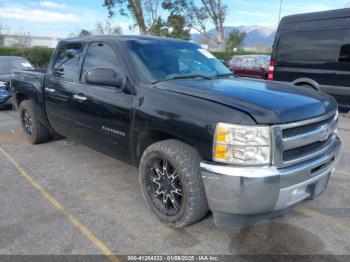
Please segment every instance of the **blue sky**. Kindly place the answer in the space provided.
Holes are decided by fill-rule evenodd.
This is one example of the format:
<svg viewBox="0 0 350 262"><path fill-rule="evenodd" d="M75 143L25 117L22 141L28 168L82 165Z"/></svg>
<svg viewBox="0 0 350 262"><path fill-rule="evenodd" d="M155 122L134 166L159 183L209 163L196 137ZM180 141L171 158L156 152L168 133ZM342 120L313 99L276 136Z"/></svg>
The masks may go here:
<svg viewBox="0 0 350 262"><path fill-rule="evenodd" d="M103 0L24 0L0 0L0 25L5 26L10 33L28 33L39 36L43 35L48 36L66 37L71 33L80 31L82 29L92 30L97 22L102 22L107 19L107 10L102 6ZM228 26L251 25L276 25L278 20L278 13L280 0L223 0L224 3L228 5L229 11L225 24ZM291 14L327 10L341 8L348 6L350 7L350 0L283 0L282 12L282 16ZM113 23L122 27L124 34L138 34L138 29L129 29L133 24L132 18L116 16L113 20ZM161 14L166 15L163 11Z"/></svg>

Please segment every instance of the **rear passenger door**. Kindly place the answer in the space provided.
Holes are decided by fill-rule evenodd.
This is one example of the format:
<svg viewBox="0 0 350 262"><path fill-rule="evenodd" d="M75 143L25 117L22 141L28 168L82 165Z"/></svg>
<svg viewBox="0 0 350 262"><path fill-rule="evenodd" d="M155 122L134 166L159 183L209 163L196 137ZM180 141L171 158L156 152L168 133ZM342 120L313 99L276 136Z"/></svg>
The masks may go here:
<svg viewBox="0 0 350 262"><path fill-rule="evenodd" d="M86 100L77 99L73 99L72 116L75 127L75 138L85 144L105 153L121 158L125 157L127 159L129 155L130 143L131 115L131 111L132 95L126 93L117 87L87 84L85 80L85 76L88 71L95 68L105 68L112 69L120 75L125 75L125 71L115 49L107 43L101 42L93 42L88 45L82 65L78 83L75 87L73 97L82 97Z"/></svg>
<svg viewBox="0 0 350 262"><path fill-rule="evenodd" d="M67 137L71 137L74 127L72 121L72 113L71 109L72 105L72 98L76 83L76 78L80 61L82 55L83 47L82 43L70 43L72 42L61 45L57 50L52 67L49 71L46 78L44 93L45 99L45 105L48 121L55 131Z"/></svg>

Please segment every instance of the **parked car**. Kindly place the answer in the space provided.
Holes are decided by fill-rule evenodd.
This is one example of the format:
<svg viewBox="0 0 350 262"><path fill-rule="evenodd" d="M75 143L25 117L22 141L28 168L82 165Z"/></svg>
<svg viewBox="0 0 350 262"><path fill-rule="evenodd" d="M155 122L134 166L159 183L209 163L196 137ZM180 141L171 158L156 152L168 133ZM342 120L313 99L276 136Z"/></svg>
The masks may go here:
<svg viewBox="0 0 350 262"><path fill-rule="evenodd" d="M14 97L14 103L19 112L20 122L30 143L35 144L47 141L51 132L55 132L117 158L124 160L139 167L141 191L149 208L165 224L177 228L189 225L201 219L211 209L216 225L230 225L243 222L247 223L274 215L301 201L314 198L323 192L338 160L341 143L337 136L337 104L333 98L325 94L287 84L235 77L228 69L209 52L190 42L165 38L130 36L102 36L69 39L59 42L46 73L35 71L14 70L11 84Z"/></svg>
<svg viewBox="0 0 350 262"><path fill-rule="evenodd" d="M0 88L0 108L3 108L11 105L12 104L11 93L8 91L4 89Z"/></svg>
<svg viewBox="0 0 350 262"><path fill-rule="evenodd" d="M271 56L265 55L240 55L238 56L233 56L226 64L230 70L238 76L249 77L267 79L267 74L269 65L270 57Z"/></svg>
<svg viewBox="0 0 350 262"><path fill-rule="evenodd" d="M15 69L33 69L33 67L26 59L22 57L12 56L0 56L0 105L1 107L9 105L13 104L12 103L11 95L10 91L10 87L11 71Z"/></svg>
<svg viewBox="0 0 350 262"><path fill-rule="evenodd" d="M303 86L327 93L335 97L341 108L350 109L350 26L349 22L350 16L350 8L344 9L288 16L283 18L280 23L276 36L270 64L269 80L286 81L291 82L296 85Z"/></svg>

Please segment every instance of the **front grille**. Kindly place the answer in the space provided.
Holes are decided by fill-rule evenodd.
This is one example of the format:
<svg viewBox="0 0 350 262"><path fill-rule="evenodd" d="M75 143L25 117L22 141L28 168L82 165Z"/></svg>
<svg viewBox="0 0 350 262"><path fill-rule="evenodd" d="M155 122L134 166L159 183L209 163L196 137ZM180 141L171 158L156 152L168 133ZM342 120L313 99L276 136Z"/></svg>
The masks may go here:
<svg viewBox="0 0 350 262"><path fill-rule="evenodd" d="M284 151L283 154L283 161L290 161L297 158L304 157L310 154L312 154L316 152L325 146L326 143L327 145L328 140L324 142L317 142L304 146L288 150Z"/></svg>
<svg viewBox="0 0 350 262"><path fill-rule="evenodd" d="M325 124L328 124L333 120L334 116L334 115L322 121L305 125L292 128L284 129L282 132L282 134L283 138L287 138L295 136L312 131L316 129Z"/></svg>
<svg viewBox="0 0 350 262"><path fill-rule="evenodd" d="M323 116L303 121L275 126L273 129L276 141L275 142L274 164L280 167L284 167L302 162L316 157L324 153L328 148L334 144L337 139L336 132L338 121L338 116L336 112Z"/></svg>

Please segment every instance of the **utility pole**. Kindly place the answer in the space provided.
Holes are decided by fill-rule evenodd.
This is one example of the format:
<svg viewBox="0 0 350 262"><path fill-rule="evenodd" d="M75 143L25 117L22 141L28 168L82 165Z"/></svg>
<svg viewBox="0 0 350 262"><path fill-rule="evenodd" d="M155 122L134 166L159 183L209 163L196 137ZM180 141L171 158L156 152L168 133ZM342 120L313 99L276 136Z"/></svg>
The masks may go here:
<svg viewBox="0 0 350 262"><path fill-rule="evenodd" d="M278 23L279 21L280 23L281 16L281 12L282 8L283 0L280 0L279 13Z"/></svg>

